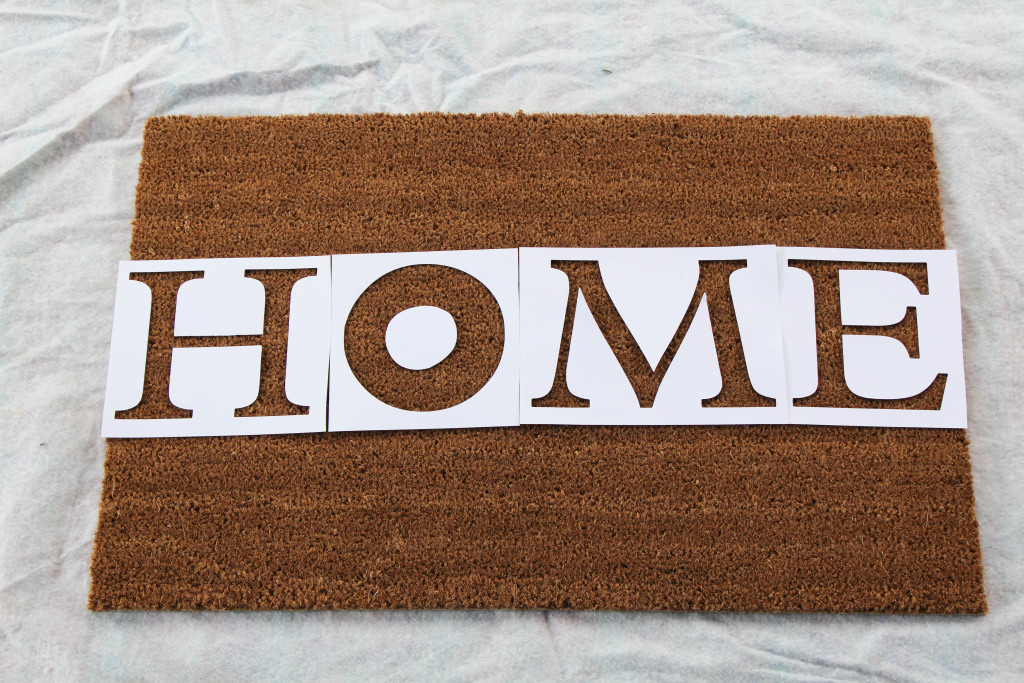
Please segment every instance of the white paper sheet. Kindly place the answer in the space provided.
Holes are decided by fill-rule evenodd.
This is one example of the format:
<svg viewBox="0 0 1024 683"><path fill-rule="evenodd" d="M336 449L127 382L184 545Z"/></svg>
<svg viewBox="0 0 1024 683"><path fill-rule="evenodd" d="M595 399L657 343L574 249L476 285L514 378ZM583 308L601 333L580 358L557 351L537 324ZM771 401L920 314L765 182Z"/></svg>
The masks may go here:
<svg viewBox="0 0 1024 683"><path fill-rule="evenodd" d="M103 418L104 437L158 437L246 435L313 432L326 430L328 365L330 345L331 281L329 256L291 258L194 259L122 262L119 268ZM247 270L316 269L316 275L300 278L291 287L284 391L287 401L306 408L306 414L253 416L237 416L235 411L255 403L260 391L262 346L255 344L214 347L173 347L166 393L172 406L191 411L191 416L159 419L119 417L117 413L134 407L142 400L153 293L147 284L129 278L132 273L196 272L199 276L182 283L175 296L174 339L264 334L265 288L259 280L245 276Z"/></svg>
<svg viewBox="0 0 1024 683"><path fill-rule="evenodd" d="M786 371L792 399L812 395L818 384L819 359L815 345L815 296L812 278L790 261L855 262L879 267L867 270L838 270L842 333L842 358L846 385L854 396L871 399L908 399L928 389L940 373L946 375L940 409L817 407L790 405L788 421L795 424L809 424L910 427L966 428L967 418L959 286L956 252L943 250L879 250L792 248L778 249L779 269L783 281L782 314L787 366ZM908 307L916 310L915 335L919 344L919 358L911 358L903 343L883 334L856 334L858 327L895 325L909 315ZM883 269L891 263L926 264L928 292L920 292L906 276Z"/></svg>
<svg viewBox="0 0 1024 683"><path fill-rule="evenodd" d="M328 429L340 431L460 428L514 426L519 424L519 319L518 252L515 248L490 250L334 255L332 261L333 301ZM452 268L475 279L489 290L499 308L504 327L501 356L489 380L475 393L456 405L437 410L423 411L409 410L387 404L369 391L354 373L345 347L345 328L354 305L367 289L381 277L406 267L420 265L438 265ZM410 313L421 306L411 306L390 319L385 336L387 351L392 352L386 335L398 316ZM419 332L426 337L434 335L430 329Z"/></svg>
<svg viewBox="0 0 1024 683"><path fill-rule="evenodd" d="M685 249L520 249L521 348L520 418L524 424L756 424L787 422L786 392L775 247L768 246ZM717 397L723 389L723 379L705 293L697 290L700 261L731 261L738 267L728 278L747 371L739 380L775 404L768 407L703 407L702 400ZM606 293L653 371L660 365L674 335L685 335L666 369L652 404L644 407L607 341L579 287L571 289L569 277L551 263L561 261L597 262ZM556 378L556 366L565 325L572 328L564 383L572 395L590 402L586 407L557 407L537 405L560 380ZM692 300L701 302L687 329L680 329ZM575 300L576 312L570 321L567 311L568 296Z"/></svg>

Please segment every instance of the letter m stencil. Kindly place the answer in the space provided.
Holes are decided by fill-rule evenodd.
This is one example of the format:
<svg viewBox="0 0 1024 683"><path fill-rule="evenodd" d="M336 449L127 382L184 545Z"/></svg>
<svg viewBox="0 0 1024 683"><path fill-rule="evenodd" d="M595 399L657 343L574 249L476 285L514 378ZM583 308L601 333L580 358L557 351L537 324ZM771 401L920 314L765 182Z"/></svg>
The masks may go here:
<svg viewBox="0 0 1024 683"><path fill-rule="evenodd" d="M521 355L520 417L523 424L667 424L785 423L788 413L775 246L709 248L575 249L520 249Z"/></svg>

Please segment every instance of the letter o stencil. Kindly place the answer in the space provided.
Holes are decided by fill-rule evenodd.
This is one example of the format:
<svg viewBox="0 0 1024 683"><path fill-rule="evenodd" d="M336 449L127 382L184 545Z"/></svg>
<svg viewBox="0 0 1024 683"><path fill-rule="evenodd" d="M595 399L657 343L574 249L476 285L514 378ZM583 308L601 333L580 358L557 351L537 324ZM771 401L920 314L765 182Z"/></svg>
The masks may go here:
<svg viewBox="0 0 1024 683"><path fill-rule="evenodd" d="M494 296L482 282L462 270L444 265L412 265L399 268L384 275L371 284L356 301L345 324L344 337L345 356L356 380L372 395L387 405L410 411L436 411L456 406L468 400L483 388L494 374L502 357L506 331L500 306ZM390 323L399 313L416 307L435 307L447 312L455 322L457 341L450 354L433 366L420 370L413 370L396 363L387 349L386 332Z"/></svg>

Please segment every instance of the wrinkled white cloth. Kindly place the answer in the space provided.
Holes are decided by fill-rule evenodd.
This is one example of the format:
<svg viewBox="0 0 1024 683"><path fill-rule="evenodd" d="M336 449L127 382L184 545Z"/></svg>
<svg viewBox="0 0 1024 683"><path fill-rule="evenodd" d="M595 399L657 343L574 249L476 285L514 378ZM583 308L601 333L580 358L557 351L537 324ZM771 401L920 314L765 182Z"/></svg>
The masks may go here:
<svg viewBox="0 0 1024 683"><path fill-rule="evenodd" d="M110 680L529 679L788 679L1007 680L1024 676L1024 433L1022 380L1024 171L1024 4L1005 2L800 2L554 2L527 0L486 3L394 0L353 2L33 2L0 4L0 663L0 680ZM949 247L959 250L974 477L990 613L983 617L517 612L92 613L86 610L90 560L102 479L104 444L99 432L117 264L128 252L142 131L147 117L170 114L246 115L321 112L520 111L526 112L784 114L911 114L931 116Z"/></svg>

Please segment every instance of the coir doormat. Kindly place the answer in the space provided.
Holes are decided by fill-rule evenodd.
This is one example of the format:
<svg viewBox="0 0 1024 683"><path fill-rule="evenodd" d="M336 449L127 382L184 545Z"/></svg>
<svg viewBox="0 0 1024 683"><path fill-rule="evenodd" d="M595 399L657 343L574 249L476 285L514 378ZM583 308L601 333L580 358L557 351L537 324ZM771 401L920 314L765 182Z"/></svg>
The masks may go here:
<svg viewBox="0 0 1024 683"><path fill-rule="evenodd" d="M230 437L109 440L89 604L91 609L517 608L975 613L986 611L968 446L964 430L773 425L687 427L529 426L506 428ZM656 247L762 245L939 250L945 246L928 120L916 118L782 118L460 115L153 118L146 127L131 253L134 259L278 256L523 247ZM476 382L486 363L469 359L459 373L440 374L392 400L414 409L446 404ZM286 304L268 295L263 343L263 388L284 382L274 374L287 344ZM169 364L170 349L159 344L172 336L173 300L153 299L150 350L156 364ZM381 281L375 301L431 296L429 272L416 293ZM844 397L841 367L821 372L820 397ZM160 417L174 408L147 389L136 416ZM387 392L389 367L369 361L363 370ZM816 305L838 309L838 292L824 288ZM347 326L380 324L372 306Z"/></svg>

